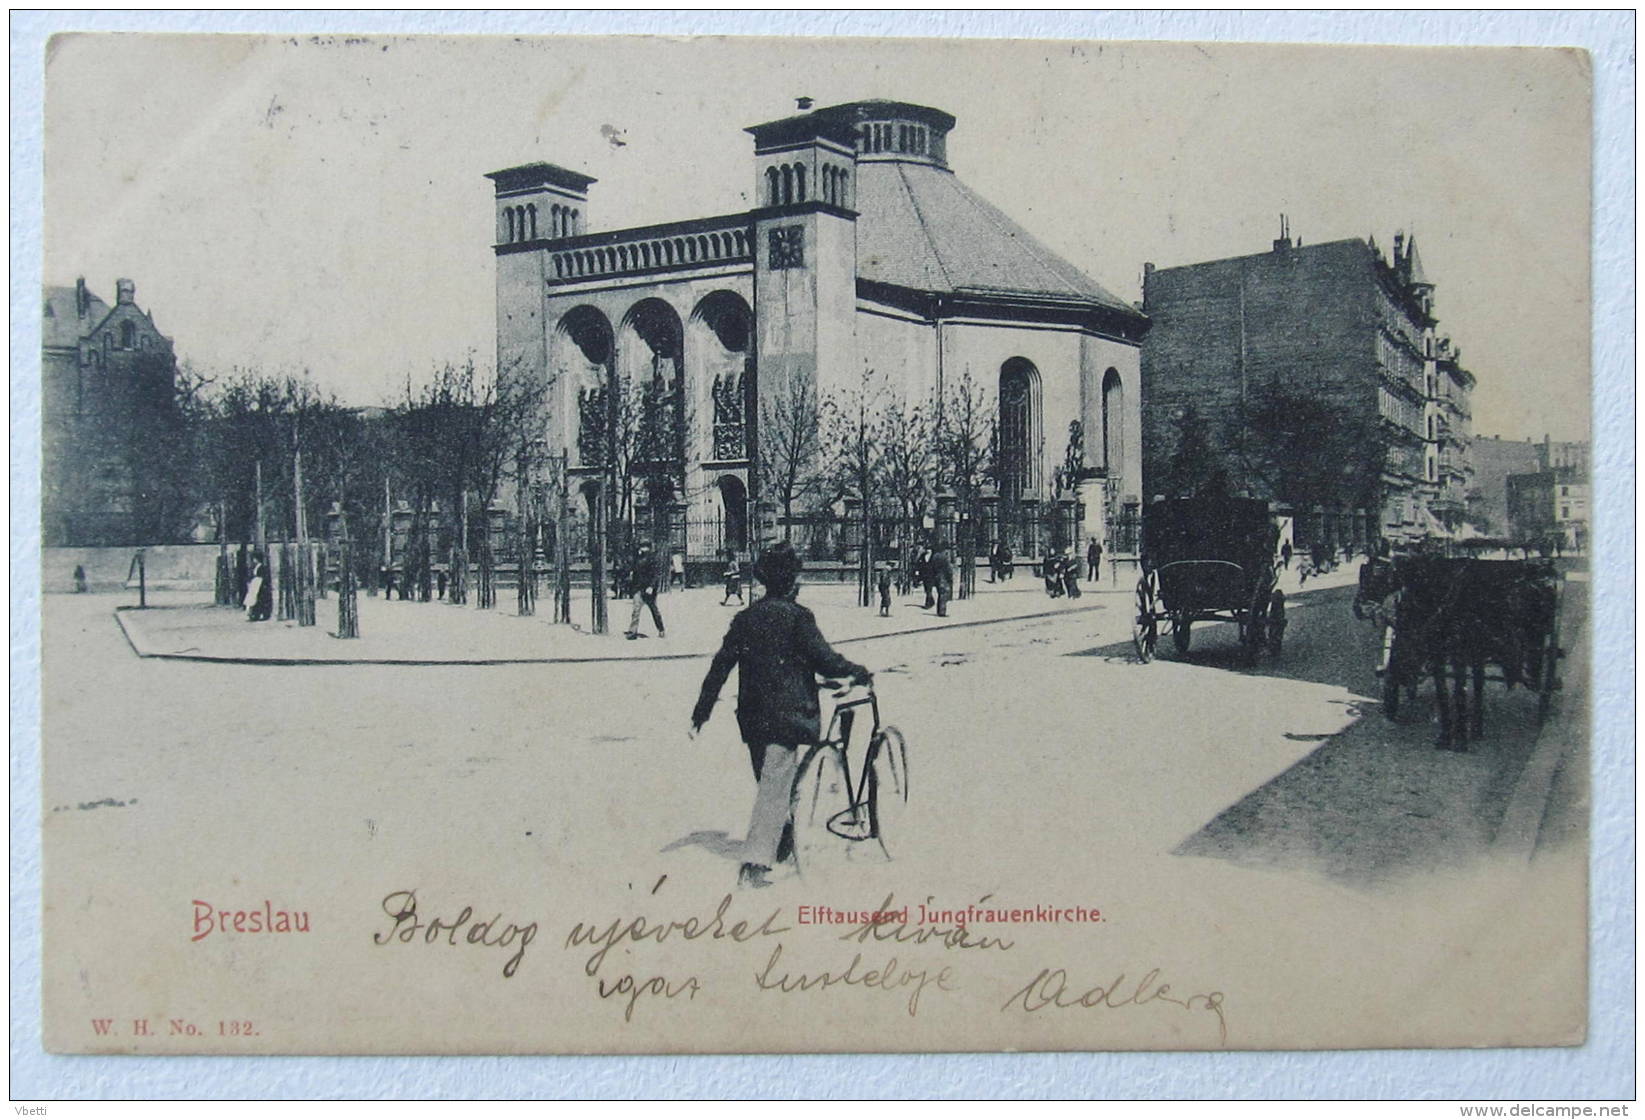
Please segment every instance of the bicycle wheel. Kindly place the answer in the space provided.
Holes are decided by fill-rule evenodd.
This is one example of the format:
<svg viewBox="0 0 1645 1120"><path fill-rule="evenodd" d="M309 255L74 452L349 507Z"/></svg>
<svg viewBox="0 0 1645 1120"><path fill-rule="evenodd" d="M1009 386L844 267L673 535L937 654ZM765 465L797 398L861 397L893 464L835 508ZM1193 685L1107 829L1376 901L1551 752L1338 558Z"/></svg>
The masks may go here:
<svg viewBox="0 0 1645 1120"><path fill-rule="evenodd" d="M909 776L905 737L896 727L884 726L871 744L864 799L874 835L888 858L893 854L893 844L902 842L906 834L903 828L909 799Z"/></svg>
<svg viewBox="0 0 1645 1120"><path fill-rule="evenodd" d="M831 744L811 746L802 757L801 765L797 768L791 794L794 860L801 873L818 862L838 859L842 842L831 830L830 821L850 798L836 748Z"/></svg>

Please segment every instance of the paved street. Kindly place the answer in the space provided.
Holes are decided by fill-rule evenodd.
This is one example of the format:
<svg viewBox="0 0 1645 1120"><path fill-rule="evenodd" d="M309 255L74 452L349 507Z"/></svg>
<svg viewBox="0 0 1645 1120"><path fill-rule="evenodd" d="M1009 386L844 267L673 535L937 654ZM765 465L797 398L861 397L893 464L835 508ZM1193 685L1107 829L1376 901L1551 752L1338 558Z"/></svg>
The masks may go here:
<svg viewBox="0 0 1645 1120"><path fill-rule="evenodd" d="M1535 738L1534 698L1490 688L1487 740L1467 753L1437 752L1427 692L1398 724L1384 719L1375 701L1376 632L1349 615L1347 587L1293 594L1286 648L1280 659L1243 668L1231 626L1196 626L1192 652L1141 666L1131 654L1127 595L1089 595L1072 612L1035 594L985 592L979 604L956 604L955 615L1043 612L1039 617L845 643L842 649L877 672L885 710L911 742L916 794L897 853L1041 867L1070 846L1153 857L1163 853L1299 871L1362 887L1488 850ZM275 831L293 803L319 807L306 842L321 845L365 829L448 844L454 819L475 843L576 863L706 861L730 865L752 786L734 728L734 678L703 737L688 743L683 730L712 642L685 659L559 665L271 667L138 660L112 620L113 596L47 596L45 679L49 730L45 798L50 809L113 798L144 806L126 817ZM1026 806L1067 789L1086 790L1090 814L1013 827ZM872 627L875 613L828 602L846 591L820 587L810 594L831 637L863 637L829 621L848 610ZM463 612L437 605L379 604L406 617L450 618ZM668 596L673 608L709 592ZM912 600L897 613L924 617ZM1561 698L1568 719L1576 693Z"/></svg>
<svg viewBox="0 0 1645 1120"><path fill-rule="evenodd" d="M1351 1018L1301 1008L1325 976L1347 1000L1410 999L1437 986L1433 1007L1476 991L1525 945L1500 942L1502 907L1534 907L1550 916L1540 992L1580 979L1580 865L1586 854L1580 688L1566 690L1550 734L1573 751L1535 749L1530 698L1491 689L1488 740L1465 754L1436 751L1426 698L1391 725L1375 704L1376 631L1351 619L1347 586L1293 594L1281 660L1242 668L1231 625L1196 627L1192 653L1139 665L1130 650L1130 597L1098 594L1050 615L853 641L842 650L875 671L886 716L907 735L912 799L891 825L889 862L869 844L844 843L739 906L876 905L887 897L936 905L1082 903L1104 908L1100 935L1037 927L1031 943L1051 952L1091 953L1239 992L1238 1046L1279 1045L1300 1022L1321 1045L1364 1043ZM413 1017L357 980L393 983L422 957L379 949L385 900L414 889L427 913L450 919L465 904L547 924L530 983L496 985L503 954L462 955L416 979L416 1000L432 1009L463 1007L476 984L496 1003L473 1042L481 1050L529 1049L543 1000L589 999L592 988L559 943L574 923L634 913L694 915L731 892L754 785L734 724L734 679L701 737L685 735L707 656L557 664L253 665L136 657L112 614L122 595L45 597L44 712L45 903L61 948L46 981L71 1035L108 1010L96 994L138 983L123 962L140 959L158 980L149 1014L177 1014L195 975L225 975L243 958L250 978L223 998L270 1024L270 1047L303 1049L311 992L338 991L325 1014L373 1027L384 1048L437 1047L442 1019ZM322 932L306 956L236 940L192 943L188 918L193 900L311 907ZM740 955L622 948L599 975L644 968L698 969L717 994L747 986L753 963ZM967 970L965 1014L997 1013L1009 977ZM804 1029L776 1003L750 1006L772 1047L794 1045ZM733 1016L696 1039L705 1048L743 1046ZM833 964L823 932L790 945L816 966ZM942 1019L920 1018L909 1046L943 1046ZM1390 962L1346 982L1342 955ZM634 1040L670 1021L657 1009L639 1013ZM1099 1036L1121 1046L1131 1037L1118 1019ZM1518 989L1502 988L1500 1014L1510 1021ZM1184 1042L1218 1044L1202 1022ZM1024 1023L1022 1047L1051 1042ZM407 604L430 619L462 612ZM1278 950L1291 967L1279 976L1267 964ZM1477 950L1458 966L1457 939Z"/></svg>

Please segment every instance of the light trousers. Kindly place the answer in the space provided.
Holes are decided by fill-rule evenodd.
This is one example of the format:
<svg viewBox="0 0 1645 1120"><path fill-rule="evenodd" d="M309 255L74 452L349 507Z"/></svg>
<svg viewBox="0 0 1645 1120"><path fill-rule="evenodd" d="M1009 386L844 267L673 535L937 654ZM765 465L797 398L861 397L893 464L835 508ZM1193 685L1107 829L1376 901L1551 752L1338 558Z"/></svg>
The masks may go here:
<svg viewBox="0 0 1645 1120"><path fill-rule="evenodd" d="M778 849L784 829L792 817L792 790L799 759L797 747L780 744L767 744L764 749L756 798L744 846L743 862L769 868L776 866Z"/></svg>

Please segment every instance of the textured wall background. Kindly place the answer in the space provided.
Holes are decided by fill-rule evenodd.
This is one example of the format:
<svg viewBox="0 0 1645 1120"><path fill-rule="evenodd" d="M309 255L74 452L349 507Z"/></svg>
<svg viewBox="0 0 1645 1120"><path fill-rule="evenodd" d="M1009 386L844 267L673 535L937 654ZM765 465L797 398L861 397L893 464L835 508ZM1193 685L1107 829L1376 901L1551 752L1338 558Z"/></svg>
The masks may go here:
<svg viewBox="0 0 1645 1120"><path fill-rule="evenodd" d="M11 336L11 684L11 1089L13 1099L158 1098L456 1098L692 1096L1045 1097L1629 1098L1635 1095L1633 734L1634 331L1634 17L1632 13L1434 12L843 13L823 10L791 13L424 13L412 16L376 12L260 13L16 13L11 23L13 156ZM471 33L670 33L1003 37L1581 46L1594 52L1595 108L1594 368L1595 424L1595 719L1589 1042L1578 1049L1337 1053L674 1058L124 1059L51 1056L41 1051L39 1013L39 878L38 527L41 94L45 38L59 30Z"/></svg>

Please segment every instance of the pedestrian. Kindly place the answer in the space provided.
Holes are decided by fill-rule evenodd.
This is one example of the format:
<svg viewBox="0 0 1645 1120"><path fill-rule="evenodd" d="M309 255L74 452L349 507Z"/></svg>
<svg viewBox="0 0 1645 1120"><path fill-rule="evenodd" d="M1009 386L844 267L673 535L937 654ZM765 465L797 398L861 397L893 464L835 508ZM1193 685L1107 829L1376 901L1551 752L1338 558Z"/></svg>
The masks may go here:
<svg viewBox="0 0 1645 1120"><path fill-rule="evenodd" d="M990 583L997 583L1003 581L1004 577L1002 561L1003 545L1001 541L996 538L989 552Z"/></svg>
<svg viewBox="0 0 1645 1120"><path fill-rule="evenodd" d="M724 583L724 594L721 605L726 606L734 595L739 603L745 603L742 588L740 564L732 552L728 549L725 554L727 559L727 565L723 573Z"/></svg>
<svg viewBox="0 0 1645 1120"><path fill-rule="evenodd" d="M1064 558L1061 564L1064 593L1070 600L1081 598L1081 593L1078 582L1080 567L1076 556L1072 551Z"/></svg>
<svg viewBox="0 0 1645 1120"><path fill-rule="evenodd" d="M657 604L660 580L657 559L649 542L641 545L629 572L628 585L633 598L630 624L625 636L631 641L641 637L638 629L640 625L642 606L649 608L659 638L666 638L665 626Z"/></svg>
<svg viewBox="0 0 1645 1120"><path fill-rule="evenodd" d="M934 550L928 545L922 548L918 565L919 569L918 578L925 595L925 601L921 609L931 609L935 604L935 587L933 567L934 559Z"/></svg>
<svg viewBox="0 0 1645 1120"><path fill-rule="evenodd" d="M235 602L243 602L250 577L248 562L247 547L244 543L237 547L234 569Z"/></svg>
<svg viewBox="0 0 1645 1120"><path fill-rule="evenodd" d="M739 670L737 717L740 734L748 749L758 789L743 849L738 884L756 888L771 885L767 877L787 849L791 856L793 799L799 748L821 739L817 677L871 683L872 673L837 653L822 636L810 611L796 602L801 560L785 541L763 551L752 572L765 588L765 595L735 616L710 666L690 719L693 738L708 719L732 667Z"/></svg>
<svg viewBox="0 0 1645 1120"><path fill-rule="evenodd" d="M1045 590L1049 598L1055 599L1062 596L1063 591L1062 586L1061 557L1053 553L1049 553L1042 559L1042 574Z"/></svg>
<svg viewBox="0 0 1645 1120"><path fill-rule="evenodd" d="M272 616L273 600L273 590L266 559L259 553L254 556L253 573L249 583L244 603L248 621L255 622L268 620Z"/></svg>
<svg viewBox="0 0 1645 1120"><path fill-rule="evenodd" d="M1087 578L1093 582L1097 581L1100 576L1100 566L1103 549L1095 537L1090 537L1086 556L1088 569Z"/></svg>
<svg viewBox="0 0 1645 1120"><path fill-rule="evenodd" d="M1293 551L1291 542L1288 540L1283 543L1281 548L1282 566L1288 571L1292 559Z"/></svg>
<svg viewBox="0 0 1645 1120"><path fill-rule="evenodd" d="M935 592L935 603L938 617L947 617L947 609L953 588L953 568L946 550L938 550L933 554L930 564L931 570L930 575Z"/></svg>
<svg viewBox="0 0 1645 1120"><path fill-rule="evenodd" d="M437 584L437 598L441 600L445 598L448 580L448 573L443 569L439 569L436 574Z"/></svg>
<svg viewBox="0 0 1645 1120"><path fill-rule="evenodd" d="M881 564L877 579L877 586L879 597L879 613L881 617L889 617L891 605L891 596L892 584L890 566Z"/></svg>
<svg viewBox="0 0 1645 1120"><path fill-rule="evenodd" d="M670 570L669 583L670 587L678 587L683 589L685 585L685 569L683 552L676 550L671 553L670 560Z"/></svg>
<svg viewBox="0 0 1645 1120"><path fill-rule="evenodd" d="M84 567L80 564L76 564L73 573L74 592L82 594L87 592L88 588L87 583L87 579Z"/></svg>
<svg viewBox="0 0 1645 1120"><path fill-rule="evenodd" d="M1014 579L1014 558L1009 544L1001 540L1001 561L1003 572L1003 578L1008 581Z"/></svg>

